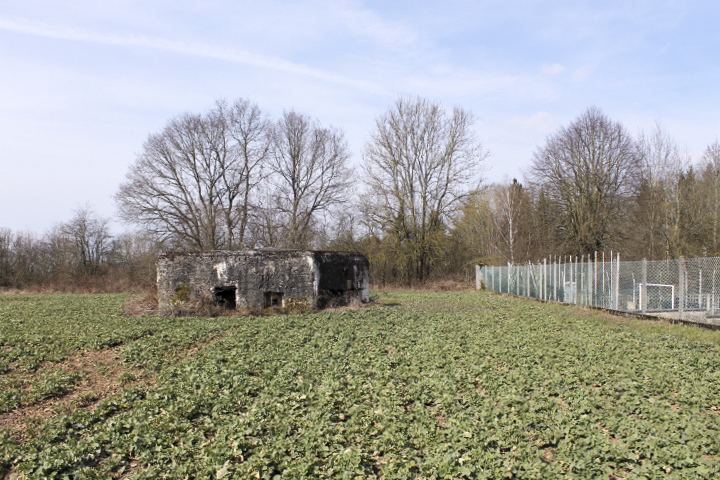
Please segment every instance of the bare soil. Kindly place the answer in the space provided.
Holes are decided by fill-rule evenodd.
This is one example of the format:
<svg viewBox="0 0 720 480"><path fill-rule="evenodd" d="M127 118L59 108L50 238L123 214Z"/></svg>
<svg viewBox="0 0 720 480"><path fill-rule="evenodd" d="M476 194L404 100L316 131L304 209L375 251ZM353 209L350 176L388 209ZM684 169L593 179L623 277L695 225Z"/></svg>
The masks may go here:
<svg viewBox="0 0 720 480"><path fill-rule="evenodd" d="M90 351L43 369L43 373L38 372L30 374L11 372L7 374L31 386L34 380L51 369L59 369L78 373L83 377L70 390L67 394L35 403L23 405L11 412L0 415L0 429L10 431L21 439L26 438L28 429L43 422L47 419L63 413L69 413L82 408L92 408L99 401L109 397L134 384L154 384L154 375L127 367L119 356L119 347L95 351ZM124 379L135 378L130 382L121 382L118 378L127 373Z"/></svg>

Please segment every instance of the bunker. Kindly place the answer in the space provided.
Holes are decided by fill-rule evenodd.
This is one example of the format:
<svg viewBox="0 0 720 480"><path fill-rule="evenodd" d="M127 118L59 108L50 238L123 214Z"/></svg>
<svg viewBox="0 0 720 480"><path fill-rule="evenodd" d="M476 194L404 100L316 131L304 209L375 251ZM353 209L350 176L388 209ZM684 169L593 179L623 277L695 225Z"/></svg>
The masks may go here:
<svg viewBox="0 0 720 480"><path fill-rule="evenodd" d="M156 264L159 308L168 310L177 302L190 302L208 299L218 306L229 309L301 306L324 308L330 305L343 306L356 301L369 302L369 261L360 253L298 250L265 249L261 250L168 253L159 257Z"/></svg>

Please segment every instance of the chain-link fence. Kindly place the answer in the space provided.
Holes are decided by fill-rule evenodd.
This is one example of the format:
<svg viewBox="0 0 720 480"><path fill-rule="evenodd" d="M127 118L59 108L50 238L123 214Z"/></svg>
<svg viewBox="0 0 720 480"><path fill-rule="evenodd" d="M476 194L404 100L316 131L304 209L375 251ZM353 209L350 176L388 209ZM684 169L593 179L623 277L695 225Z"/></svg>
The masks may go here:
<svg viewBox="0 0 720 480"><path fill-rule="evenodd" d="M683 320L704 321L715 324L714 317L720 322L720 258L699 258L656 261L640 261L622 262L619 255L596 254L579 257L550 257L537 264L480 267L476 284L493 291L543 300L605 308L622 311L655 315Z"/></svg>

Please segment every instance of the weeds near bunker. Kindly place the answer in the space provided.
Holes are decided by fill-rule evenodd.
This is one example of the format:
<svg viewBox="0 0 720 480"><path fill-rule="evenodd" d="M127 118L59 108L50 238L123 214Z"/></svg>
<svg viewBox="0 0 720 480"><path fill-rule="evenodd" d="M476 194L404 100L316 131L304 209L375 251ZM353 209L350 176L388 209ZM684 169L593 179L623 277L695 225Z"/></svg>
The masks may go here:
<svg viewBox="0 0 720 480"><path fill-rule="evenodd" d="M191 298L192 290L187 285L183 284L175 289L175 294L171 301L173 303L182 303L189 302L193 299Z"/></svg>

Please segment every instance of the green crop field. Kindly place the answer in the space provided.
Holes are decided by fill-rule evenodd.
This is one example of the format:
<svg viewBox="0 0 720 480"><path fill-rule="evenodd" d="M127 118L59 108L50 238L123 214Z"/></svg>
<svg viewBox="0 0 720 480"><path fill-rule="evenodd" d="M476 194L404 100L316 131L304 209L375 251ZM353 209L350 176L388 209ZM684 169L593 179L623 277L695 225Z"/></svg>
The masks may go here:
<svg viewBox="0 0 720 480"><path fill-rule="evenodd" d="M381 294L375 307L293 315L222 318L122 317L122 295L0 296L0 478L176 478L375 478L398 479L433 478L720 478L720 337L718 333L652 322L614 318L602 313L475 292Z"/></svg>

